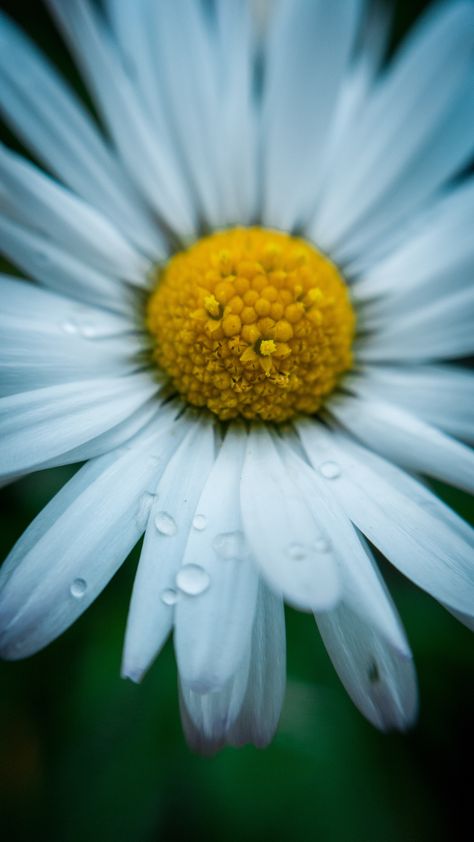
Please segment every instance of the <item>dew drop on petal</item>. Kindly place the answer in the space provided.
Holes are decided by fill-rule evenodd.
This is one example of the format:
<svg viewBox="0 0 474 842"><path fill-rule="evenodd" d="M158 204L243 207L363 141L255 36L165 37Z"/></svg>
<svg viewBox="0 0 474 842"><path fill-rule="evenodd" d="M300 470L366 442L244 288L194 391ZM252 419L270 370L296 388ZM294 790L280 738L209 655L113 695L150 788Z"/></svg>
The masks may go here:
<svg viewBox="0 0 474 842"><path fill-rule="evenodd" d="M193 519L192 524L194 528L199 531L203 531L207 525L207 518L202 514L197 514Z"/></svg>
<svg viewBox="0 0 474 842"><path fill-rule="evenodd" d="M216 536L213 542L213 548L220 557L227 560L233 560L242 558L246 553L245 541L243 533L237 530L237 531L226 533L221 533Z"/></svg>
<svg viewBox="0 0 474 842"><path fill-rule="evenodd" d="M182 592L190 596L196 596L206 591L210 584L210 579L209 575L201 566L194 564L186 564L178 572L176 576L176 585Z"/></svg>
<svg viewBox="0 0 474 842"><path fill-rule="evenodd" d="M164 511L161 511L157 513L154 521L156 529L162 534L166 536L174 536L177 532L177 526L175 521L171 515Z"/></svg>
<svg viewBox="0 0 474 842"><path fill-rule="evenodd" d="M301 561L305 560L308 556L308 552L307 547L300 543L295 542L288 545L288 554L290 558L296 561Z"/></svg>
<svg viewBox="0 0 474 842"><path fill-rule="evenodd" d="M87 588L87 581L81 578L75 578L70 587L70 595L76 599L81 599L85 595Z"/></svg>
<svg viewBox="0 0 474 842"><path fill-rule="evenodd" d="M335 479L341 476L341 468L336 462L332 461L328 461L321 464L319 468L321 474L324 478L329 479Z"/></svg>
<svg viewBox="0 0 474 842"><path fill-rule="evenodd" d="M331 548L331 544L329 540L324 537L319 537L314 543L314 549L319 553L325 553L329 552Z"/></svg>
<svg viewBox="0 0 474 842"><path fill-rule="evenodd" d="M74 335L78 334L79 330L78 325L76 321L72 319L66 319L60 324L61 329L65 334L70 335Z"/></svg>
<svg viewBox="0 0 474 842"><path fill-rule="evenodd" d="M139 530L144 530L146 527L148 519L154 500L154 495L146 491L141 497L139 501L136 517L136 523Z"/></svg>
<svg viewBox="0 0 474 842"><path fill-rule="evenodd" d="M168 606L174 606L177 602L179 598L179 594L175 589L171 588L167 588L162 591L161 595L161 599L164 604Z"/></svg>

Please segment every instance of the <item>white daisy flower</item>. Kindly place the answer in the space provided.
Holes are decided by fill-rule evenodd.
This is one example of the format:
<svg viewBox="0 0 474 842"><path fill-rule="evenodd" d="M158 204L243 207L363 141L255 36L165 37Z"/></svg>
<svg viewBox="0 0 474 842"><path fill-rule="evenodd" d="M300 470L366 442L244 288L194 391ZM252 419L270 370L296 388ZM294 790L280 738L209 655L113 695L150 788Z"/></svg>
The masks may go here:
<svg viewBox="0 0 474 842"><path fill-rule="evenodd" d="M7 16L0 19L1 106L4 117L41 166L1 147L1 241L5 256L35 283L2 275L0 449L3 482L52 465L86 462L25 531L0 570L0 651L6 659L25 658L48 644L81 615L144 535L126 629L122 675L140 681L173 629L178 666L183 724L190 744L209 752L225 744L268 744L277 726L285 685L284 601L313 614L341 680L359 709L376 727L405 729L414 719L418 703L411 649L373 558L372 544L401 571L469 625L473 615L472 532L418 476L431 476L468 490L473 487L473 455L462 441L472 437L471 377L461 366L444 363L472 353L474 180L461 177L474 153L473 53L474 4L460 0L438 4L429 11L389 62L384 62L388 22L377 5L367 12L363 0L286 0L273 4L263 27L250 0L105 1L102 8L88 0L46 0L93 98L100 126L57 71Z"/></svg>

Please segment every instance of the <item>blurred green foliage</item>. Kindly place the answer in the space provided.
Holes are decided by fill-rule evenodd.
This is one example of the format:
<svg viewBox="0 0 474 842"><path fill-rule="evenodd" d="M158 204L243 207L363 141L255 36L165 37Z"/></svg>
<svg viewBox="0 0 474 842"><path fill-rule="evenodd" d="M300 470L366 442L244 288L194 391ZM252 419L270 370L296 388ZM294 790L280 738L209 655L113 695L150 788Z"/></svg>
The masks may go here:
<svg viewBox="0 0 474 842"><path fill-rule="evenodd" d="M417 727L407 735L380 735L356 711L336 677L310 616L288 610L288 687L280 728L273 745L264 751L227 749L213 759L192 756L184 742L179 721L174 657L170 642L140 687L119 679L120 660L128 602L138 555L136 550L97 602L68 632L43 652L27 661L0 664L0 824L4 840L62 842L77 842L113 839L117 842L153 842L159 840L240 838L335 842L389 842L460 839L472 816L472 792L462 762L469 766L472 747L473 658L470 634L428 597L384 565L383 570L403 618L417 659L422 709ZM0 555L4 556L33 517L71 474L73 469L66 468L34 474L1 492ZM77 76L38 3L14 1L1 4L36 36L80 88ZM398 38L426 2L398 2L394 30ZM465 517L470 513L467 497L438 485L437 490Z"/></svg>

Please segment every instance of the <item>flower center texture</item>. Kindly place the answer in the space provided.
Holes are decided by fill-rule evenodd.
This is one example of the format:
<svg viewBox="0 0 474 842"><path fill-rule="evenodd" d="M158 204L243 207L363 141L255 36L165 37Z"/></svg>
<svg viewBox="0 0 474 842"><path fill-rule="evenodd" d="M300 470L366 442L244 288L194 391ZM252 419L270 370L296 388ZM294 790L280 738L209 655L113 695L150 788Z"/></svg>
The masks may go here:
<svg viewBox="0 0 474 842"><path fill-rule="evenodd" d="M199 240L188 249L173 256L166 266L157 271L157 282L147 304L147 326L153 341L153 358L160 370L167 375L173 388L191 405L207 408L223 420L239 417L277 422L284 421L299 413L314 414L351 364L355 321L346 285L336 266L307 242L284 233L255 227L220 231Z"/></svg>

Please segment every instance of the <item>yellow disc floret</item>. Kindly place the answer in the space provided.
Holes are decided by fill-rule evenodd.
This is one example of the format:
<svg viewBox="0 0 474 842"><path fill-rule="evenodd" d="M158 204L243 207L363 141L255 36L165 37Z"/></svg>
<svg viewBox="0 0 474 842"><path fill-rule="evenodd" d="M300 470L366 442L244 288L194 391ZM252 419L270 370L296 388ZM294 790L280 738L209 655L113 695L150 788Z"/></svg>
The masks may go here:
<svg viewBox="0 0 474 842"><path fill-rule="evenodd" d="M335 386L341 374L351 366L355 320L345 283L333 263L305 241L280 232L257 228L236 228L212 234L198 241L187 250L175 255L158 274L156 287L149 299L147 310L147 326L154 342L153 357L160 369L167 374L174 388L190 404L207 408L223 420L238 417L278 422L287 420L297 413L314 413Z"/></svg>

